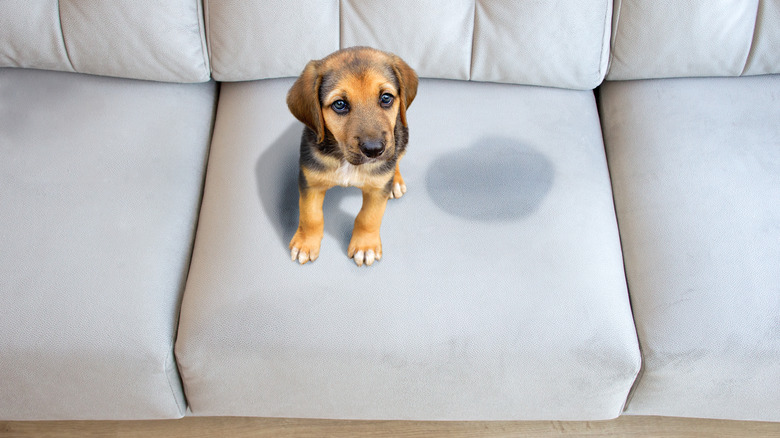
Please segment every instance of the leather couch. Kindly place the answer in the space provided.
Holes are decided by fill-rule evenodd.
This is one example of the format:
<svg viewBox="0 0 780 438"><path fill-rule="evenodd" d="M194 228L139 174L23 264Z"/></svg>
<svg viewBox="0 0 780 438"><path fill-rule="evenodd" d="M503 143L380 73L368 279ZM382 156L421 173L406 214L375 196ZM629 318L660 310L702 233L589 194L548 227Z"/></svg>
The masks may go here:
<svg viewBox="0 0 780 438"><path fill-rule="evenodd" d="M780 2L767 0L612 1L336 1L144 0L36 2L5 0L0 21L0 419L175 419L187 415L429 420L598 420L630 414L780 421ZM325 236L319 260L301 267L290 261L287 245L297 224L297 157L301 126L286 109L285 94L307 61L353 45L369 45L401 55L422 77L416 99L409 109L410 143L401 167L410 192L389 204L383 223L384 259L369 268L358 268L345 256L352 223L361 201L356 189L332 189L325 201Z"/></svg>

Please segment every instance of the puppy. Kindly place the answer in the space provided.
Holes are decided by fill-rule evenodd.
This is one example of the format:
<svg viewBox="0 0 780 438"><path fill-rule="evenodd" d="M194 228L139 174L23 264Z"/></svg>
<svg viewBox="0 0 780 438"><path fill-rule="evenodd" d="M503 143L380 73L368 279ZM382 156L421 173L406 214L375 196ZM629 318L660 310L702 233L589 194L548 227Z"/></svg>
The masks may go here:
<svg viewBox="0 0 780 438"><path fill-rule="evenodd" d="M397 165L405 152L408 139L406 112L416 95L418 79L413 69L397 56L367 47L357 47L338 51L321 60L311 60L288 92L287 101L290 112L305 125L300 146L299 199L299 226L289 245L292 260L303 264L318 259L324 226L322 209L325 192L333 186L353 186L361 189L363 196L362 208L356 218L347 254L358 266L371 265L382 257L380 226L388 199L401 197L407 190Z"/></svg>

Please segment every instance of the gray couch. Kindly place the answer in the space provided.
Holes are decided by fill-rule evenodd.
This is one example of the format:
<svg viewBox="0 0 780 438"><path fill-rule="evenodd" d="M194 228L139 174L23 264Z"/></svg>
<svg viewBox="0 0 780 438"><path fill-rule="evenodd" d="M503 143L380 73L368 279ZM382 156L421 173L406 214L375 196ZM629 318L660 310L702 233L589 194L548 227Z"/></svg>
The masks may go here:
<svg viewBox="0 0 780 438"><path fill-rule="evenodd" d="M6 0L0 12L0 331L0 419L150 419L193 415L432 420L597 420L630 414L780 421L780 1L607 1L286 1L194 0L86 2ZM382 226L384 258L372 267L357 268L345 255L352 223L361 201L358 190L333 189L325 199L325 236L319 260L301 267L290 261L287 246L297 224L297 155L301 126L286 109L285 94L307 61L355 44L372 46L401 55L423 78L409 112L410 144L401 167L410 192L389 204Z"/></svg>

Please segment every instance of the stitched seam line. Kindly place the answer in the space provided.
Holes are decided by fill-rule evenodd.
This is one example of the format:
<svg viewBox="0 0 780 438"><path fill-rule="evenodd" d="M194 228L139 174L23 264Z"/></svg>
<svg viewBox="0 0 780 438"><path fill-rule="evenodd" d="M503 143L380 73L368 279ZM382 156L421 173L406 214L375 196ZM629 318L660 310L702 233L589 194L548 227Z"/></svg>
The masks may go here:
<svg viewBox="0 0 780 438"><path fill-rule="evenodd" d="M169 387L170 392L172 396L179 415L183 417L185 414L185 409L182 409L182 406L178 403L178 399L174 387L173 382L171 382L170 371L169 373L170 368L171 358L173 354L174 348L174 344L171 344L170 348L166 356L164 367L164 371ZM185 405L186 403L186 395L185 397ZM175 371L178 372L178 369Z"/></svg>
<svg viewBox="0 0 780 438"><path fill-rule="evenodd" d="M605 82L610 72L610 70L614 60L614 48L616 44L619 29L621 12L622 12L622 0L618 0L616 3L616 9L613 21L613 25L612 34L610 39L609 60L606 73L604 78Z"/></svg>
<svg viewBox="0 0 780 438"><path fill-rule="evenodd" d="M480 0L475 0L474 5L472 27L471 50L470 63L468 77L469 81L473 80L473 74L475 62L475 44L476 36L477 14L477 4Z"/></svg>
<svg viewBox="0 0 780 438"><path fill-rule="evenodd" d="M338 48L340 49L344 48L343 40L344 38L343 33L344 35L343 29L344 25L343 10L343 0L338 0L338 7L339 29L339 40L338 44L339 44Z"/></svg>
<svg viewBox="0 0 780 438"><path fill-rule="evenodd" d="M71 59L65 39L62 22L61 6L61 2L59 0L57 1L58 17L58 21L63 44L63 47L65 51L66 57L70 66L71 70L75 72L76 70Z"/></svg>
<svg viewBox="0 0 780 438"><path fill-rule="evenodd" d="M753 28L753 33L751 41L751 44L746 57L743 68L740 74L740 77L744 75L753 56L753 52L758 36L758 24L759 16L761 9L761 4L762 0L758 0L756 3L757 8L756 11L756 15Z"/></svg>
<svg viewBox="0 0 780 438"><path fill-rule="evenodd" d="M197 17L199 26L203 26L203 32L200 36L201 42L202 57L204 64L204 69L208 76L207 80L211 77L212 73L211 49L210 40L208 37L209 23L208 6L209 0L204 0L202 4L199 0L196 0L196 6L198 17Z"/></svg>
<svg viewBox="0 0 780 438"><path fill-rule="evenodd" d="M603 30L601 38L601 43L608 46L606 49L607 53L611 55L611 42L607 43L606 40L608 24L611 31L611 24L610 17L611 13L610 2L605 2L606 6L604 15ZM599 58L598 71L598 75L596 87L606 78L607 71L604 71L601 69L606 68L608 71L608 65L605 67L603 65L605 51L603 46Z"/></svg>

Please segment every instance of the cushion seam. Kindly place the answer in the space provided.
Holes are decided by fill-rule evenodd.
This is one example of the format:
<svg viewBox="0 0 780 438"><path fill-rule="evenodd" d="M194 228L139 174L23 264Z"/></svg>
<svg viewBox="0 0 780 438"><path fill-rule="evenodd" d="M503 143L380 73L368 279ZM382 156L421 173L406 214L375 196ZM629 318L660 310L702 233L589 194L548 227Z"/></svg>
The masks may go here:
<svg viewBox="0 0 780 438"><path fill-rule="evenodd" d="M59 25L60 34L62 38L63 47L65 52L66 57L72 71L76 71L69 52L64 34L63 26L62 21L62 10L61 1L57 0L58 23Z"/></svg>
<svg viewBox="0 0 780 438"><path fill-rule="evenodd" d="M614 58L614 48L616 44L619 28L620 18L622 10L622 0L616 0L615 5L615 9L612 30L612 34L610 40L609 60L608 62L607 69L604 80L607 80L607 76L609 76L611 68L613 64Z"/></svg>
<svg viewBox="0 0 780 438"><path fill-rule="evenodd" d="M182 418L185 414L185 410L183 410L178 401L176 396L176 392L173 384L170 377L170 371L171 367L169 365L171 362L171 358L174 352L175 342L171 344L171 345L167 353L164 364L164 371L171 395L172 395L174 403L179 414ZM178 368L176 368L176 372L178 373ZM185 401L186 404L186 398Z"/></svg>
<svg viewBox="0 0 780 438"><path fill-rule="evenodd" d="M739 76L744 76L747 70L751 60L758 35L758 22L761 9L761 4L762 0L758 0L756 3L756 11L754 24L750 47L748 49L743 68Z"/></svg>
<svg viewBox="0 0 780 438"><path fill-rule="evenodd" d="M611 54L610 45L606 40L607 34L607 30L608 24L611 30L611 24L610 20L611 10L609 2L605 2L605 9L601 40L602 45L607 44L606 50L607 54ZM598 74L596 86L605 79L608 69L608 64L606 67L603 65L605 56L605 49L603 46L599 57L598 70ZM608 62L609 64L609 57Z"/></svg>
<svg viewBox="0 0 780 438"><path fill-rule="evenodd" d="M208 20L207 9L208 0L196 0L196 8L198 16L197 19L199 27L202 27L202 34L199 35L200 38L201 52L203 63L203 69L207 76L206 80L210 79L212 75L211 51L210 42L207 36L208 26L207 22Z"/></svg>

